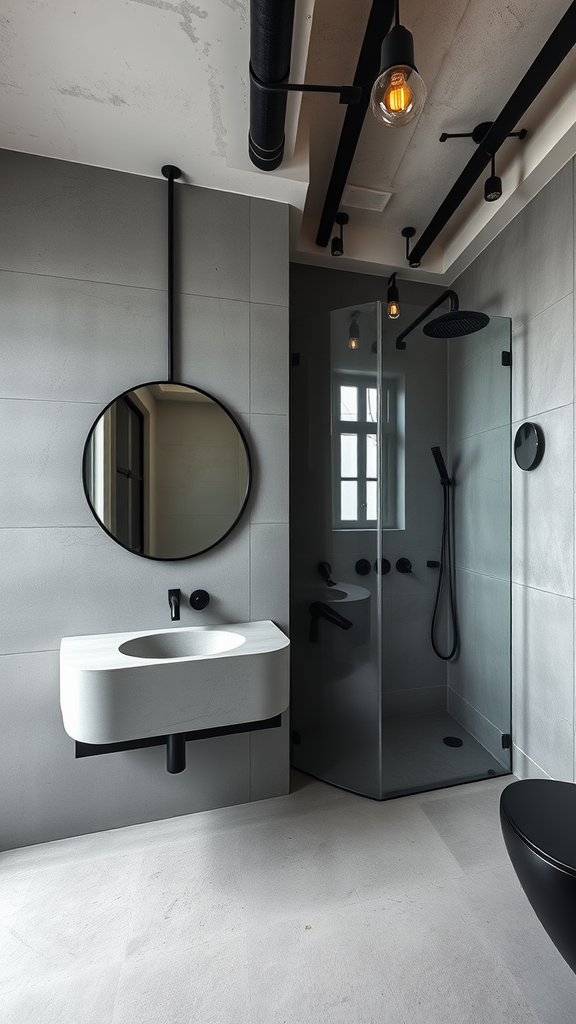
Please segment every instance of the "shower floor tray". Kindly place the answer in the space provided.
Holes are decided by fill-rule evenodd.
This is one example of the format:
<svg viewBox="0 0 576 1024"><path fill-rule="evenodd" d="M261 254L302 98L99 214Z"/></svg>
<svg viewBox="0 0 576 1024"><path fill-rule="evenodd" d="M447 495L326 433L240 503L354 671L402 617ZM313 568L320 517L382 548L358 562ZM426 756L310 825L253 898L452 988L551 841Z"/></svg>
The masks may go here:
<svg viewBox="0 0 576 1024"><path fill-rule="evenodd" d="M384 799L511 773L510 767L495 758L461 725L446 711L423 715L389 719L385 722L383 730L383 769ZM462 739L462 746L447 746L443 741L446 736Z"/></svg>

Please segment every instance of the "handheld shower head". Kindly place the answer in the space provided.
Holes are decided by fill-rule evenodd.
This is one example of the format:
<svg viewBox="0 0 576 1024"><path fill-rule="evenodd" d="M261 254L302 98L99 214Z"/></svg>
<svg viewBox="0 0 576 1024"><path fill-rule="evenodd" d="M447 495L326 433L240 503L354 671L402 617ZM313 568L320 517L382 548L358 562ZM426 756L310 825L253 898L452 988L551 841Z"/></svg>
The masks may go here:
<svg viewBox="0 0 576 1024"><path fill-rule="evenodd" d="M430 448L440 475L440 479L443 486L451 484L447 469L439 446L435 446Z"/></svg>

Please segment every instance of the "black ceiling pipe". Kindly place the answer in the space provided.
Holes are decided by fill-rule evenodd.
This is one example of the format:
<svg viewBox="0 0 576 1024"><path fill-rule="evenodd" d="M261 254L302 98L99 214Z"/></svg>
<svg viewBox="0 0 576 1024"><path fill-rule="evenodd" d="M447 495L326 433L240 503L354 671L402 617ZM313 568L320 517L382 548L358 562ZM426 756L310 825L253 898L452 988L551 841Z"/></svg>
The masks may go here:
<svg viewBox="0 0 576 1024"><path fill-rule="evenodd" d="M407 257L410 266L419 267L423 257L470 191L504 141L512 131L553 74L576 43L576 0L574 0L506 104L432 219Z"/></svg>
<svg viewBox="0 0 576 1024"><path fill-rule="evenodd" d="M250 63L254 73L261 82L276 83L287 81L289 75L292 43L295 0L250 0ZM270 171L280 166L284 153L287 92L266 92L250 81L250 120L248 150L251 161L261 170Z"/></svg>
<svg viewBox="0 0 576 1024"><path fill-rule="evenodd" d="M372 87L380 71L381 44L392 24L395 6L394 0L373 0L358 61L353 84L362 88L362 97L359 103L347 108L317 234L316 241L317 246L326 247L331 237L333 226L355 153L367 110L369 106Z"/></svg>

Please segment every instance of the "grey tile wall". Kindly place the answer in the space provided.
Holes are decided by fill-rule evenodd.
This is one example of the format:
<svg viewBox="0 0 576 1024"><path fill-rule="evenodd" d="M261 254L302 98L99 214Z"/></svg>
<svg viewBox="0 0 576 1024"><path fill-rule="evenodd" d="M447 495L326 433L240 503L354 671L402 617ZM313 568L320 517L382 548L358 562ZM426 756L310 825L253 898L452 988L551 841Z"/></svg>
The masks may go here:
<svg viewBox="0 0 576 1024"><path fill-rule="evenodd" d="M0 844L6 848L285 793L288 785L288 714L274 735L248 734L188 743L188 770L178 777L166 774L162 747L75 761L73 743L62 728L58 699L58 649L62 635L170 626L167 588L180 587L184 598L199 586L211 592L206 611L195 613L183 599L181 625L270 618L288 630L287 386L288 218L284 205L176 184L177 263L176 376L215 395L231 409L249 440L255 468L254 492L249 512L221 546L192 560L161 562L136 557L112 542L96 525L82 495L81 458L85 435L106 402L130 386L166 376L166 182L8 152L0 154L0 187L3 197L0 283L2 298L2 371L0 375L0 471L4 482L0 499L0 590L3 612L0 630L0 697L6 740L0 752L3 779Z"/></svg>
<svg viewBox="0 0 576 1024"><path fill-rule="evenodd" d="M537 421L545 432L546 449L543 463L532 472L523 472L512 462L512 565L513 767L519 777L552 777L574 781L574 406L574 166L571 160L454 283L462 306L512 318L512 411L513 431L526 417Z"/></svg>

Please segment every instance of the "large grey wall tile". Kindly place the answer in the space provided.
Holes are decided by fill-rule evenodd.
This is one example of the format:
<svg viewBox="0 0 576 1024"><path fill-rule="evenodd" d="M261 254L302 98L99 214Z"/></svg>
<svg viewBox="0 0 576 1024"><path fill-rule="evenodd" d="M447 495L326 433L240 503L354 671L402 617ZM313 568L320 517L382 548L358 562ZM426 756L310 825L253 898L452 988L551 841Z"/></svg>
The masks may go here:
<svg viewBox="0 0 576 1024"><path fill-rule="evenodd" d="M545 439L545 453L542 463L533 471L523 471L512 461L512 513L513 523L512 556L513 576L514 582L568 596L573 596L574 579L573 466L573 407L570 405L539 415L537 421L543 430ZM512 428L514 434L520 423L515 423Z"/></svg>
<svg viewBox="0 0 576 1024"><path fill-rule="evenodd" d="M270 415L251 415L250 420L250 443L254 466L255 485L250 504L250 519L252 523L288 523L288 424L286 416Z"/></svg>
<svg viewBox="0 0 576 1024"><path fill-rule="evenodd" d="M448 665L448 683L450 688L502 733L510 731L510 637L511 603L509 582L480 574L458 570L456 576L456 599L460 641L458 658Z"/></svg>
<svg viewBox="0 0 576 1024"><path fill-rule="evenodd" d="M181 609L181 626L249 620L249 551L247 524L215 549L192 560L161 562L140 557L127 551L108 538L99 528L23 529L0 529L0 559L4 568L0 582L1 605L5 610L0 631L2 654L59 648L61 636L171 627L167 595L169 588L180 588L184 598L197 588L206 589L212 597L205 612L194 612L183 598Z"/></svg>
<svg viewBox="0 0 576 1024"><path fill-rule="evenodd" d="M223 297L231 299L250 300L249 198L238 194L182 185L175 188L175 231L179 290L196 295Z"/></svg>
<svg viewBox="0 0 576 1024"><path fill-rule="evenodd" d="M289 626L288 588L289 574L289 533L287 524L261 524L253 523L250 528L251 568L251 590L250 617L252 621L262 619L271 619L287 633Z"/></svg>
<svg viewBox="0 0 576 1024"><path fill-rule="evenodd" d="M288 794L290 786L290 763L289 736L290 716L288 711L282 715L281 727L257 731L250 733L250 763L251 777L250 800L267 799Z"/></svg>
<svg viewBox="0 0 576 1024"><path fill-rule="evenodd" d="M18 785L3 786L0 798L2 806L1 847L7 849L179 814L250 800L250 740L249 733L187 742L187 770L176 776L166 773L166 748L161 746L79 759L74 758L74 741L64 733L59 706L59 672L57 651L2 657L2 685L0 697L5 734L0 755L3 779L15 772Z"/></svg>
<svg viewBox="0 0 576 1024"><path fill-rule="evenodd" d="M564 597L515 584L512 589L514 626L512 655L513 677L513 736L515 745L523 751L544 771L556 779L573 782L573 744L574 663L573 657L574 623L574 605L571 597Z"/></svg>
<svg viewBox="0 0 576 1024"><path fill-rule="evenodd" d="M408 372L405 377L405 436L407 441L416 441L427 442L433 445L444 444L447 436L447 377L445 373L428 373Z"/></svg>
<svg viewBox="0 0 576 1024"><path fill-rule="evenodd" d="M453 482L452 496L455 562L457 566L503 578L509 578L511 565L510 528L511 498L510 493L510 426L504 426L452 442L449 447L450 466Z"/></svg>
<svg viewBox="0 0 576 1024"><path fill-rule="evenodd" d="M267 202L257 198L250 198L250 298L252 302L270 303L288 306L288 220L289 208L287 204Z"/></svg>
<svg viewBox="0 0 576 1024"><path fill-rule="evenodd" d="M462 308L480 309L487 313L511 317L513 330L573 291L574 253L574 230L573 217L574 199L572 162L570 161L534 198L529 204L488 247L454 284L460 296Z"/></svg>
<svg viewBox="0 0 576 1024"><path fill-rule="evenodd" d="M258 414L287 414L288 408L288 311L286 307L252 303L250 309L250 412Z"/></svg>
<svg viewBox="0 0 576 1024"><path fill-rule="evenodd" d="M574 356L573 333L573 298L570 294L514 330L512 343L513 361L513 420L521 420L573 402L573 372Z"/></svg>
<svg viewBox="0 0 576 1024"><path fill-rule="evenodd" d="M166 248L158 242L166 234L166 182L106 169L47 159L42 162L42 174L38 173L38 158L15 152L2 151L0 163L0 190L3 196L1 267L14 271L151 288L166 288Z"/></svg>
<svg viewBox="0 0 576 1024"><path fill-rule="evenodd" d="M186 383L196 385L212 394L227 406L235 414L248 414L250 404L250 320L249 303L230 299L182 294L178 298L179 305L176 358L177 377Z"/></svg>
<svg viewBox="0 0 576 1024"><path fill-rule="evenodd" d="M85 498L82 485L82 457L84 442L96 417L100 414L101 406L70 402L50 402L0 399L0 477L4 482L0 492L0 523L1 527L92 526L94 521Z"/></svg>
<svg viewBox="0 0 576 1024"><path fill-rule="evenodd" d="M491 346L451 372L449 380L449 409L448 438L452 440L471 435L509 423L511 405L510 401L511 385L510 369L501 365L501 347Z"/></svg>
<svg viewBox="0 0 576 1024"><path fill-rule="evenodd" d="M166 377L166 297L159 291L26 274L0 273L2 296L2 372L0 376L0 393L3 397L98 402L105 404L121 392L139 383Z"/></svg>

